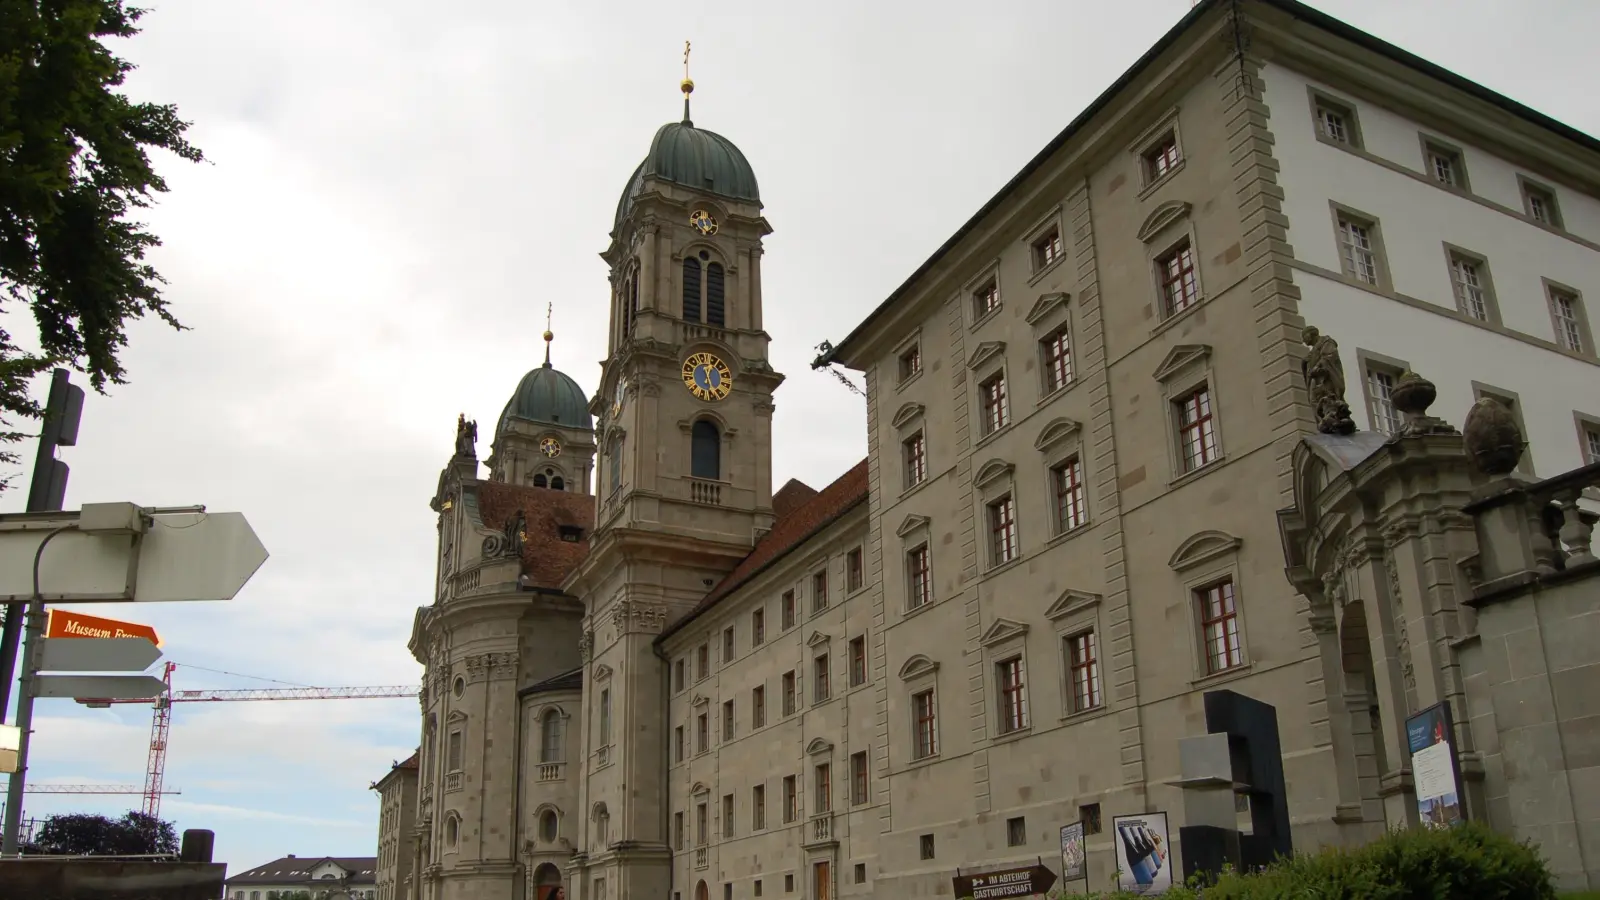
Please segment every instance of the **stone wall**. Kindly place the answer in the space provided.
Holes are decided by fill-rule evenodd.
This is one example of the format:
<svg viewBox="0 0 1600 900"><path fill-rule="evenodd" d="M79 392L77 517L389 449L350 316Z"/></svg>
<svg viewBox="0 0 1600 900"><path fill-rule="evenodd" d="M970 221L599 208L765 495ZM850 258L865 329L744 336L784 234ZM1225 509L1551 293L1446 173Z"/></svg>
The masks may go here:
<svg viewBox="0 0 1600 900"><path fill-rule="evenodd" d="M223 895L227 865L220 863L151 862L108 859L24 859L0 860L0 897L34 900L215 900Z"/></svg>

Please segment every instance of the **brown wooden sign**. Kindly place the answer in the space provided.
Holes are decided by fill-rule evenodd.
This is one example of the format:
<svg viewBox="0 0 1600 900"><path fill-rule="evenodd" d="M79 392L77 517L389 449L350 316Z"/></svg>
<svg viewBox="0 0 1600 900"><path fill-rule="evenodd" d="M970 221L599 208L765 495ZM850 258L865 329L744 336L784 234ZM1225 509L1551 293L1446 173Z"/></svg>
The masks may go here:
<svg viewBox="0 0 1600 900"><path fill-rule="evenodd" d="M1058 879L1053 871L1040 863L1031 866L1011 868L979 874L957 875L953 878L954 898L970 898L974 900L1000 900L1046 894Z"/></svg>

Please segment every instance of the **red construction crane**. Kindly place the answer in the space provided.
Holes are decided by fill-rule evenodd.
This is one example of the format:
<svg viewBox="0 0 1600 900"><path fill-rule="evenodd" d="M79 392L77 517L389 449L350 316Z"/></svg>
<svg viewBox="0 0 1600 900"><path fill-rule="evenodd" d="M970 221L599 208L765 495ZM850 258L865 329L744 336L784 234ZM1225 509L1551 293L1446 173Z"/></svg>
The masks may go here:
<svg viewBox="0 0 1600 900"><path fill-rule="evenodd" d="M418 686L384 686L324 688L300 687L265 689L235 689L171 691L172 674L177 665L169 662L164 665L163 678L168 688L164 696L153 699L78 699L80 703L93 708L106 708L112 704L135 703L153 703L152 727L145 783L143 790L143 813L158 818L162 794L170 793L163 788L167 746L171 725L171 704L183 702L212 702L235 701L415 698L419 692ZM94 793L122 793L108 790Z"/></svg>

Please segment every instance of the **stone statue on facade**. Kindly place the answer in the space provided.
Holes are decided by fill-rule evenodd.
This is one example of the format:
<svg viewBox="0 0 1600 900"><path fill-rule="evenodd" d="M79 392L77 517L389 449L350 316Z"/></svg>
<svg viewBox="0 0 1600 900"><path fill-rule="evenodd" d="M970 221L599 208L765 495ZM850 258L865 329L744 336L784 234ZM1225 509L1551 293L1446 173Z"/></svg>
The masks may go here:
<svg viewBox="0 0 1600 900"><path fill-rule="evenodd" d="M1309 351L1303 367L1309 398L1314 410L1319 431L1328 434L1348 435L1357 430L1345 398L1345 379L1337 342L1330 336L1321 335L1315 326L1306 326L1302 338Z"/></svg>
<svg viewBox="0 0 1600 900"><path fill-rule="evenodd" d="M457 455L471 457L475 457L475 447L478 436L476 421L466 419L464 414L459 414L458 420L455 451Z"/></svg>
<svg viewBox="0 0 1600 900"><path fill-rule="evenodd" d="M514 515L508 520L504 530L504 541L502 553L506 556L515 557L520 556L523 550L526 531L526 520L524 510L518 509Z"/></svg>

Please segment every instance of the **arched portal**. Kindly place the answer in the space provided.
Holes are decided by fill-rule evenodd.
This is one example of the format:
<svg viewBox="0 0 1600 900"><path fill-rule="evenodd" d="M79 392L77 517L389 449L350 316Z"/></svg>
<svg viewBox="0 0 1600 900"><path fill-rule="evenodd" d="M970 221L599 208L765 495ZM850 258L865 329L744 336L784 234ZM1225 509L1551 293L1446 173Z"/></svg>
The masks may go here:
<svg viewBox="0 0 1600 900"><path fill-rule="evenodd" d="M695 900L709 900L709 893L706 881L702 880L697 883L695 890Z"/></svg>
<svg viewBox="0 0 1600 900"><path fill-rule="evenodd" d="M562 886L561 874L557 867L549 863L543 863L535 870L534 881L536 889L535 900L564 900L564 892Z"/></svg>

